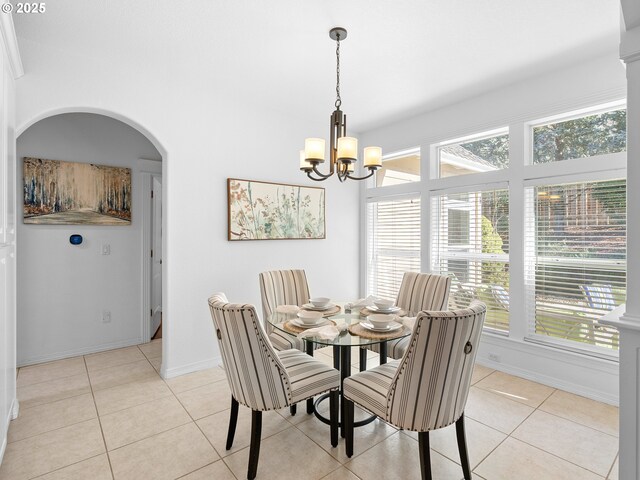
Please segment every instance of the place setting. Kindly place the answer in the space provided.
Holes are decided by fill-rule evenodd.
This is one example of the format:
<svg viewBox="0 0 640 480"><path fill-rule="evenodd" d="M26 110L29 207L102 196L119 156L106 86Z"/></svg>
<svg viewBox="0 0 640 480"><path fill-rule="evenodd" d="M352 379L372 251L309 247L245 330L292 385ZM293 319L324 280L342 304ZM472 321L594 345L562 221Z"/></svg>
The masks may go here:
<svg viewBox="0 0 640 480"><path fill-rule="evenodd" d="M368 316L376 314L383 314L388 315L392 314L401 317L407 315L407 312L401 308L395 305L395 301L387 299L371 298L367 305L360 309L360 314L364 316Z"/></svg>
<svg viewBox="0 0 640 480"><path fill-rule="evenodd" d="M405 326L401 318L401 313L405 313L402 309L396 306L394 301L383 299L372 300L373 305L363 308L360 312L365 318L358 323L353 324L349 326L349 330L352 334L371 339L391 338L404 333Z"/></svg>
<svg viewBox="0 0 640 480"><path fill-rule="evenodd" d="M308 303L302 305L302 310L305 311L320 312L324 317L328 317L336 314L341 311L341 307L338 305L332 302L330 298L326 297L315 297L310 299Z"/></svg>

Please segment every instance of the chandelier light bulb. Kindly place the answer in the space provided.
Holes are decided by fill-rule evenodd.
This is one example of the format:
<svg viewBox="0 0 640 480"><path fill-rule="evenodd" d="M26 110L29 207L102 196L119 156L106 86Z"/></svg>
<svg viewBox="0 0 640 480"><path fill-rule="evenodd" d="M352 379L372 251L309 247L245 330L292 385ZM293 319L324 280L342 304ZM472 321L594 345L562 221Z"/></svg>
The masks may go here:
<svg viewBox="0 0 640 480"><path fill-rule="evenodd" d="M310 170L312 169L312 165L306 160L306 156L304 148L302 151L301 149L299 153L300 163L300 170L304 170L305 171Z"/></svg>
<svg viewBox="0 0 640 480"><path fill-rule="evenodd" d="M337 159L345 163L348 163L357 161L358 143L357 138L351 137L340 137L337 141Z"/></svg>
<svg viewBox="0 0 640 480"><path fill-rule="evenodd" d="M319 163L323 163L325 159L325 140L321 138L306 138L305 141L305 159L308 163L315 162Z"/></svg>
<svg viewBox="0 0 640 480"><path fill-rule="evenodd" d="M363 163L365 167L382 167L382 151L381 147L371 146L364 148L364 161Z"/></svg>

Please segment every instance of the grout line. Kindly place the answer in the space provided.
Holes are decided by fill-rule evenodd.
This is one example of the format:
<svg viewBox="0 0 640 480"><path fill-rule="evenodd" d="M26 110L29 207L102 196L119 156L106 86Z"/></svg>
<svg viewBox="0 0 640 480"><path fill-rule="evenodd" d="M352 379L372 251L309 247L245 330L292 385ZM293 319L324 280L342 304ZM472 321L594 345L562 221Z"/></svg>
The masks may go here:
<svg viewBox="0 0 640 480"><path fill-rule="evenodd" d="M593 430L603 434L611 436L619 440L619 435L617 436L605 431L595 427L567 417L561 414L552 412L539 408L538 409L542 412L562 419ZM618 430L619 433L619 427Z"/></svg>
<svg viewBox="0 0 640 480"><path fill-rule="evenodd" d="M78 464L98 457L104 455L106 455L106 451L102 453L98 454L84 459L56 469L50 471L36 477L29 477L35 480L42 478L51 474L67 468Z"/></svg>
<svg viewBox="0 0 640 480"><path fill-rule="evenodd" d="M20 411L27 410L36 407L53 403L57 401L72 398L86 394L91 392L83 392L81 393L73 394L66 397L56 399L37 404L37 405L26 406L21 401L20 407ZM88 372L85 371L86 378L88 387L91 389L91 384ZM18 400L20 401L18 394L16 387L16 395L18 396ZM28 388L32 386L29 385L21 388ZM72 376L78 376L83 374L80 373ZM55 379L51 382L61 379ZM42 382L38 384L46 383L47 382ZM66 378L72 378L70 377L63 377ZM37 383L33 385L38 385Z"/></svg>
<svg viewBox="0 0 640 480"><path fill-rule="evenodd" d="M613 469L619 456L619 452L618 452L605 478L608 479L609 479L613 471Z"/></svg>
<svg viewBox="0 0 640 480"><path fill-rule="evenodd" d="M584 428L586 428L615 439L619 441L619 437L616 436L587 425L568 419L560 415L543 410L539 411L543 413L575 424L580 426Z"/></svg>
<svg viewBox="0 0 640 480"><path fill-rule="evenodd" d="M24 385L18 385L18 378L16 375L16 389L19 388L24 388L31 387L37 385L43 384L44 383L56 381L70 378L75 376L82 375L83 371L78 373L68 375L64 375L57 377L49 378L46 380L44 380ZM88 373L85 365L85 372L83 372L89 374Z"/></svg>
<svg viewBox="0 0 640 480"><path fill-rule="evenodd" d="M514 437L508 437L514 440L522 443L541 452L548 454L563 461L563 462L568 463L572 465L595 475L601 478L605 479L601 474L594 471L584 466L578 464L572 461L562 457L552 452L543 449L524 440Z"/></svg>
<svg viewBox="0 0 640 480"><path fill-rule="evenodd" d="M231 474L233 477L237 479L237 478L224 462L223 462L221 457L219 459L206 465L201 467L196 470L192 471L181 476L176 478L176 480L182 479L192 474L200 471L206 468L219 462L223 463L227 469Z"/></svg>
<svg viewBox="0 0 640 480"><path fill-rule="evenodd" d="M99 414L97 417L99 424L101 433L105 450L111 473L112 478L115 478L108 449L106 444L106 440L104 434ZM92 397L96 411L96 414L98 414L98 409L95 401L95 397L92 384L89 380L89 385ZM86 359L83 355L83 360L85 364L85 368L87 368L86 363ZM87 370L87 376L88 374L88 368Z"/></svg>
<svg viewBox="0 0 640 480"><path fill-rule="evenodd" d="M21 438L17 440L11 441L7 441L7 445L16 443L42 435L56 431L65 428L92 420L97 419L98 416L97 409L94 402L95 413L95 417L87 418L82 420L74 421L70 423L63 425L59 427L44 431ZM59 402L85 395L90 395L90 391L80 395L59 400L49 403L37 406L49 405ZM36 408L35 406L30 408Z"/></svg>

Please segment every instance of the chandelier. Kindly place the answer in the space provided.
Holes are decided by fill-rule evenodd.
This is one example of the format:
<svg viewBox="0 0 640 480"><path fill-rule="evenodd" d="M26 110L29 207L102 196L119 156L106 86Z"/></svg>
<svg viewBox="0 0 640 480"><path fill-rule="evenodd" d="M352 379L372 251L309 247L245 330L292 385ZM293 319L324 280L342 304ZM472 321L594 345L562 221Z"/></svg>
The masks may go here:
<svg viewBox="0 0 640 480"><path fill-rule="evenodd" d="M336 41L336 90L335 111L331 114L330 125L330 141L329 150L330 162L328 175L318 171L318 166L325 162L325 138L305 138L305 149L300 151L300 170L305 172L309 178L315 181L324 181L335 174L342 183L348 178L354 180L364 180L372 176L376 170L382 166L382 151L380 147L371 146L363 149L364 157L363 164L369 171L368 175L360 177L353 176L358 154L358 142L357 138L346 136L346 116L340 108L342 103L340 92L340 42L346 38L347 32L345 28L337 27L331 29L329 33L330 38Z"/></svg>

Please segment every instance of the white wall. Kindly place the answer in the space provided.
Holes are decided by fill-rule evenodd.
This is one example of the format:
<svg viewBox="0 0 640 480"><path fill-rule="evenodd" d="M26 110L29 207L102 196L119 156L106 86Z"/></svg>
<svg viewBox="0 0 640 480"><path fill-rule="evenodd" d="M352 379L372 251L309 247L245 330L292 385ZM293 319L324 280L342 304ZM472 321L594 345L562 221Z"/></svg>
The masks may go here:
<svg viewBox="0 0 640 480"><path fill-rule="evenodd" d="M138 164L140 158L162 160L159 152L140 132L115 119L95 114L76 113L53 116L36 123L19 136L17 143L17 205L22 207L22 158L31 157L132 168L132 222L129 226L33 225L23 223L22 209L18 207L18 233L20 252L17 263L17 328L18 366L128 345L142 343L142 180ZM81 234L85 240L78 246L70 245L69 236L75 233ZM110 245L111 255L101 255L100 248L102 243ZM111 323L103 323L102 317L104 310L111 312Z"/></svg>
<svg viewBox="0 0 640 480"><path fill-rule="evenodd" d="M340 184L335 178L320 185L327 188L327 239L256 242L227 242L226 177L232 177L315 185L298 171L298 153L307 136L328 136L329 104L326 117L309 122L296 116L301 112L264 111L249 104L232 88L218 89L208 81L167 66L166 76L157 76L146 72L143 65L122 65L89 57L76 57L62 51L50 50L47 46L20 40L26 75L18 81L18 123L22 129L48 113L73 109L110 111L139 125L155 143L163 157L163 187L165 214L164 288L163 375L171 376L212 365L220 361L207 304L207 297L214 291L226 291L231 301L260 303L257 274L265 269L294 267L307 269L312 293L347 299L358 295L358 188L356 184Z"/></svg>
<svg viewBox="0 0 640 480"><path fill-rule="evenodd" d="M523 122L537 119L623 98L626 91L625 72L615 51L610 55L579 64L569 65L566 69L543 75L437 110L360 134L362 144L378 144L387 152L420 146L422 153L422 179L427 178L429 169L429 146L434 143L502 127L512 127L516 133L524 130ZM521 258L524 242L524 224L520 231L516 226L523 218L516 213L522 210L514 206L511 227L510 245L512 254L511 311L512 318L510 336L484 334L477 361L491 367L569 391L614 404L618 401L618 363L562 350L552 349L524 340L527 328L522 320L526 314L524 298L524 282L513 277L519 272L523 275L523 267L514 260ZM518 160L523 164L525 141L522 132L511 136L512 164L510 169L473 176L450 177L413 186L389 187L390 191L399 192L407 188L415 188L425 196L432 189L461 186L468 188L465 182L508 182L516 178L521 184L523 175ZM424 207L422 231L423 271L429 270L429 209ZM604 168L625 168L623 162ZM489 354L497 356L499 361L490 360ZM371 195L362 188L362 196ZM515 204L522 201L514 198Z"/></svg>
<svg viewBox="0 0 640 480"><path fill-rule="evenodd" d="M14 76L20 73L19 57L11 56L10 42L14 36L10 18L0 18L0 82L0 295L0 463L6 447L9 421L17 416L18 408L16 397L16 322L15 301L16 225L14 197L15 193L13 180L15 171L15 89Z"/></svg>

